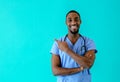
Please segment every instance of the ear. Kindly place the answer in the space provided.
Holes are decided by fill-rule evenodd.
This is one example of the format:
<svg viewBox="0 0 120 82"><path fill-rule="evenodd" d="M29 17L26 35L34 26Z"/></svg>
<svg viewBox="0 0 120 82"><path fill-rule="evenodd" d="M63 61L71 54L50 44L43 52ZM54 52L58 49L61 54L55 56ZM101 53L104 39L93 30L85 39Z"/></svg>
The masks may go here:
<svg viewBox="0 0 120 82"><path fill-rule="evenodd" d="M67 20L65 20L65 24L67 25Z"/></svg>
<svg viewBox="0 0 120 82"><path fill-rule="evenodd" d="M82 24L82 20L80 18L80 24Z"/></svg>

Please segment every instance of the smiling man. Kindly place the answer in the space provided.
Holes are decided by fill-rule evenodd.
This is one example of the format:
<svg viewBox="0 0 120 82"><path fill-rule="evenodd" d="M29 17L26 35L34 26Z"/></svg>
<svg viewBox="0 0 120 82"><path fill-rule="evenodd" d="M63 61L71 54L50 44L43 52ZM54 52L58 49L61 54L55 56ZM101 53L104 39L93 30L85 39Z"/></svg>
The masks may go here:
<svg viewBox="0 0 120 82"><path fill-rule="evenodd" d="M62 37L58 40L54 40L56 41L54 43L51 50L52 58L52 70L54 75L57 76L57 82L91 82L91 76L90 69L94 63L96 50L94 42L90 39L86 37L79 34L79 30L81 22L80 14L76 11L74 10L70 10L66 15L66 24L68 28L68 33L67 35Z"/></svg>

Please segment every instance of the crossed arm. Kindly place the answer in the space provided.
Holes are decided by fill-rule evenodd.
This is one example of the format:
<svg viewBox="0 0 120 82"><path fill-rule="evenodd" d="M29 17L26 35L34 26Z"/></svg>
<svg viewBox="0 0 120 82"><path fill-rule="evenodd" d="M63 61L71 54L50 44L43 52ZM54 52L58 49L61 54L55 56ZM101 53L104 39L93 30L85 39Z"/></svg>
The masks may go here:
<svg viewBox="0 0 120 82"><path fill-rule="evenodd" d="M61 67L60 57L57 55L53 54L52 57L52 69L53 73L55 76L58 75L68 75L73 74L79 72L83 70L83 67L75 68L65 68Z"/></svg>
<svg viewBox="0 0 120 82"><path fill-rule="evenodd" d="M60 49L65 52L69 54L80 66L81 64L81 67L77 68L63 68L61 67L61 63L59 55L53 54L52 57L52 70L54 75L67 75L76 73L81 71L85 68L89 68L89 70L92 66L94 62L95 58L95 51L94 50L90 50L86 52L84 56L81 56L73 52L68 46L66 42L57 41L59 49Z"/></svg>

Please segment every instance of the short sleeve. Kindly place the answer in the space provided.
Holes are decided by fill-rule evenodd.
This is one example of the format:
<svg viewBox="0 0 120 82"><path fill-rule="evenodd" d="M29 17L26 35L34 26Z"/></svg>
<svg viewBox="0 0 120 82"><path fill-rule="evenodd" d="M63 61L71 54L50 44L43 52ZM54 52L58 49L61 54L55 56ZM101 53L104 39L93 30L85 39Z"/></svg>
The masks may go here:
<svg viewBox="0 0 120 82"><path fill-rule="evenodd" d="M57 42L55 41L52 46L51 51L50 49L50 54L60 55L59 54L59 50Z"/></svg>
<svg viewBox="0 0 120 82"><path fill-rule="evenodd" d="M88 38L86 40L86 45L87 51L91 50L95 50L95 53L97 53L96 47L94 41Z"/></svg>

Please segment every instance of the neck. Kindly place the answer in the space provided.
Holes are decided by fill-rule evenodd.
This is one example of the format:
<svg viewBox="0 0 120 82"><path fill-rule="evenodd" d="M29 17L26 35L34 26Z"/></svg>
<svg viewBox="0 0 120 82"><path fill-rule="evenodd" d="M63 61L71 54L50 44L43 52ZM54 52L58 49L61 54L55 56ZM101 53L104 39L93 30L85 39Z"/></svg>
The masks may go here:
<svg viewBox="0 0 120 82"><path fill-rule="evenodd" d="M74 34L70 33L68 33L68 37L74 39L79 37L79 33Z"/></svg>
<svg viewBox="0 0 120 82"><path fill-rule="evenodd" d="M73 44L78 40L79 36L78 32L77 34L74 34L68 33L68 37Z"/></svg>

